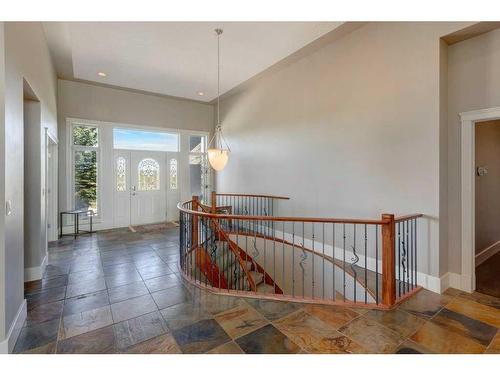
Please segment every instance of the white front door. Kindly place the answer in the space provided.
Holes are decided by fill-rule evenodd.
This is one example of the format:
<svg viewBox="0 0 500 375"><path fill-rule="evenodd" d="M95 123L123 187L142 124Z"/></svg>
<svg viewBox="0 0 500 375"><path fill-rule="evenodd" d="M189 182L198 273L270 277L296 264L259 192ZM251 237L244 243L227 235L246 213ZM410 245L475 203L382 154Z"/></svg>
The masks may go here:
<svg viewBox="0 0 500 375"><path fill-rule="evenodd" d="M152 223L162 222L166 220L166 181L165 152L141 151L131 151L130 173L131 181L131 197L130 201L131 211L131 225L138 225Z"/></svg>

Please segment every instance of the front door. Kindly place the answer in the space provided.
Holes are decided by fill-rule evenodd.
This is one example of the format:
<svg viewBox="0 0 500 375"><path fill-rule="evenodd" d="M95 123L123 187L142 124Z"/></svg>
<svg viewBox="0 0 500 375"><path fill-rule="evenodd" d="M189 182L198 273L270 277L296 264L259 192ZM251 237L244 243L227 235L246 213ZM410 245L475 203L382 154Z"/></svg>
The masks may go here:
<svg viewBox="0 0 500 375"><path fill-rule="evenodd" d="M177 221L179 216L178 212L177 205L180 201L180 190L179 181L180 183L179 172L180 167L179 152L167 152L166 154L168 174L167 191L167 221Z"/></svg>
<svg viewBox="0 0 500 375"><path fill-rule="evenodd" d="M131 199L130 203L131 207L131 225L137 225L162 222L166 220L166 183L165 153L161 152L145 151L131 151L130 163L131 169L131 193L130 191Z"/></svg>

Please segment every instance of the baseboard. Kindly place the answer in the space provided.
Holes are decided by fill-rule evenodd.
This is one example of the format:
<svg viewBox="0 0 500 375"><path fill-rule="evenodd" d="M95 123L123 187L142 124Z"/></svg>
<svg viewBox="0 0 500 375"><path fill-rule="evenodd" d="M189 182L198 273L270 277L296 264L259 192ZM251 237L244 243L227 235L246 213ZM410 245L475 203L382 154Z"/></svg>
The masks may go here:
<svg viewBox="0 0 500 375"><path fill-rule="evenodd" d="M9 330L5 340L0 341L0 354L12 353L17 340L23 326L26 320L27 314L27 304L24 298L23 301Z"/></svg>
<svg viewBox="0 0 500 375"><path fill-rule="evenodd" d="M48 261L47 254L46 254L40 266L38 266L27 268L24 269L24 278L25 282L29 281L38 280L42 278Z"/></svg>
<svg viewBox="0 0 500 375"><path fill-rule="evenodd" d="M493 256L500 251L500 241L497 241L497 242L491 245L477 254L475 256L475 264L476 268L478 266L488 259Z"/></svg>
<svg viewBox="0 0 500 375"><path fill-rule="evenodd" d="M464 291L469 293L473 291L470 290L470 277L455 273L451 272L447 272L442 276L440 278L440 287L438 293L441 293L445 291L450 287L456 289Z"/></svg>

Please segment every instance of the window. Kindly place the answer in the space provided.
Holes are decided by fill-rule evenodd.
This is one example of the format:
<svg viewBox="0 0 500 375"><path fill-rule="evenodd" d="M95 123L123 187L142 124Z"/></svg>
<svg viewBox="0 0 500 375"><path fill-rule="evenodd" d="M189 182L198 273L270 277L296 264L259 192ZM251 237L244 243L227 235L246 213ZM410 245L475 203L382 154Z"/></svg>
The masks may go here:
<svg viewBox="0 0 500 375"><path fill-rule="evenodd" d="M169 179L170 189L173 190L177 189L178 187L177 168L177 160L175 159L170 159L169 166Z"/></svg>
<svg viewBox="0 0 500 375"><path fill-rule="evenodd" d="M131 129L113 128L113 140L115 149L141 150L152 151L158 151L179 152L179 135L175 133L171 133L139 130Z"/></svg>
<svg viewBox="0 0 500 375"><path fill-rule="evenodd" d="M201 136L191 135L189 138L189 148L191 153L202 153L206 152L205 148L206 138L205 136Z"/></svg>
<svg viewBox="0 0 500 375"><path fill-rule="evenodd" d="M143 191L160 190L160 167L158 162L153 159L147 158L140 161L138 168L138 182L139 180L138 189L139 191Z"/></svg>
<svg viewBox="0 0 500 375"><path fill-rule="evenodd" d="M118 157L116 160L116 190L119 192L125 192L126 190L126 159L123 157Z"/></svg>
<svg viewBox="0 0 500 375"><path fill-rule="evenodd" d="M72 146L73 168L73 177L74 185L73 196L75 209L90 210L97 214L98 210L98 159L99 135L97 127L79 124L72 125Z"/></svg>
<svg viewBox="0 0 500 375"><path fill-rule="evenodd" d="M206 154L206 149L207 137L203 135L189 135L189 163L190 185L190 190L191 196L195 195L200 197L200 198L204 203L208 199L209 179L209 175L208 160Z"/></svg>

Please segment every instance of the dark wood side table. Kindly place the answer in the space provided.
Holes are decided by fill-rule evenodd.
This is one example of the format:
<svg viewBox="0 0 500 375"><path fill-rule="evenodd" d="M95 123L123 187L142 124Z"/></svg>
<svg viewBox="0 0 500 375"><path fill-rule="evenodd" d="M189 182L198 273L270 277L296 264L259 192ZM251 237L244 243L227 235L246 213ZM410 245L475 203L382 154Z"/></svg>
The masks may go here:
<svg viewBox="0 0 500 375"><path fill-rule="evenodd" d="M76 240L78 235L82 233L89 234L94 233L92 229L94 212L91 210L72 210L60 212L60 234L59 238L60 238L66 235L73 235ZM63 215L73 215L74 227L74 234L63 234ZM79 218L81 214L86 214L90 221L89 231L79 230Z"/></svg>

